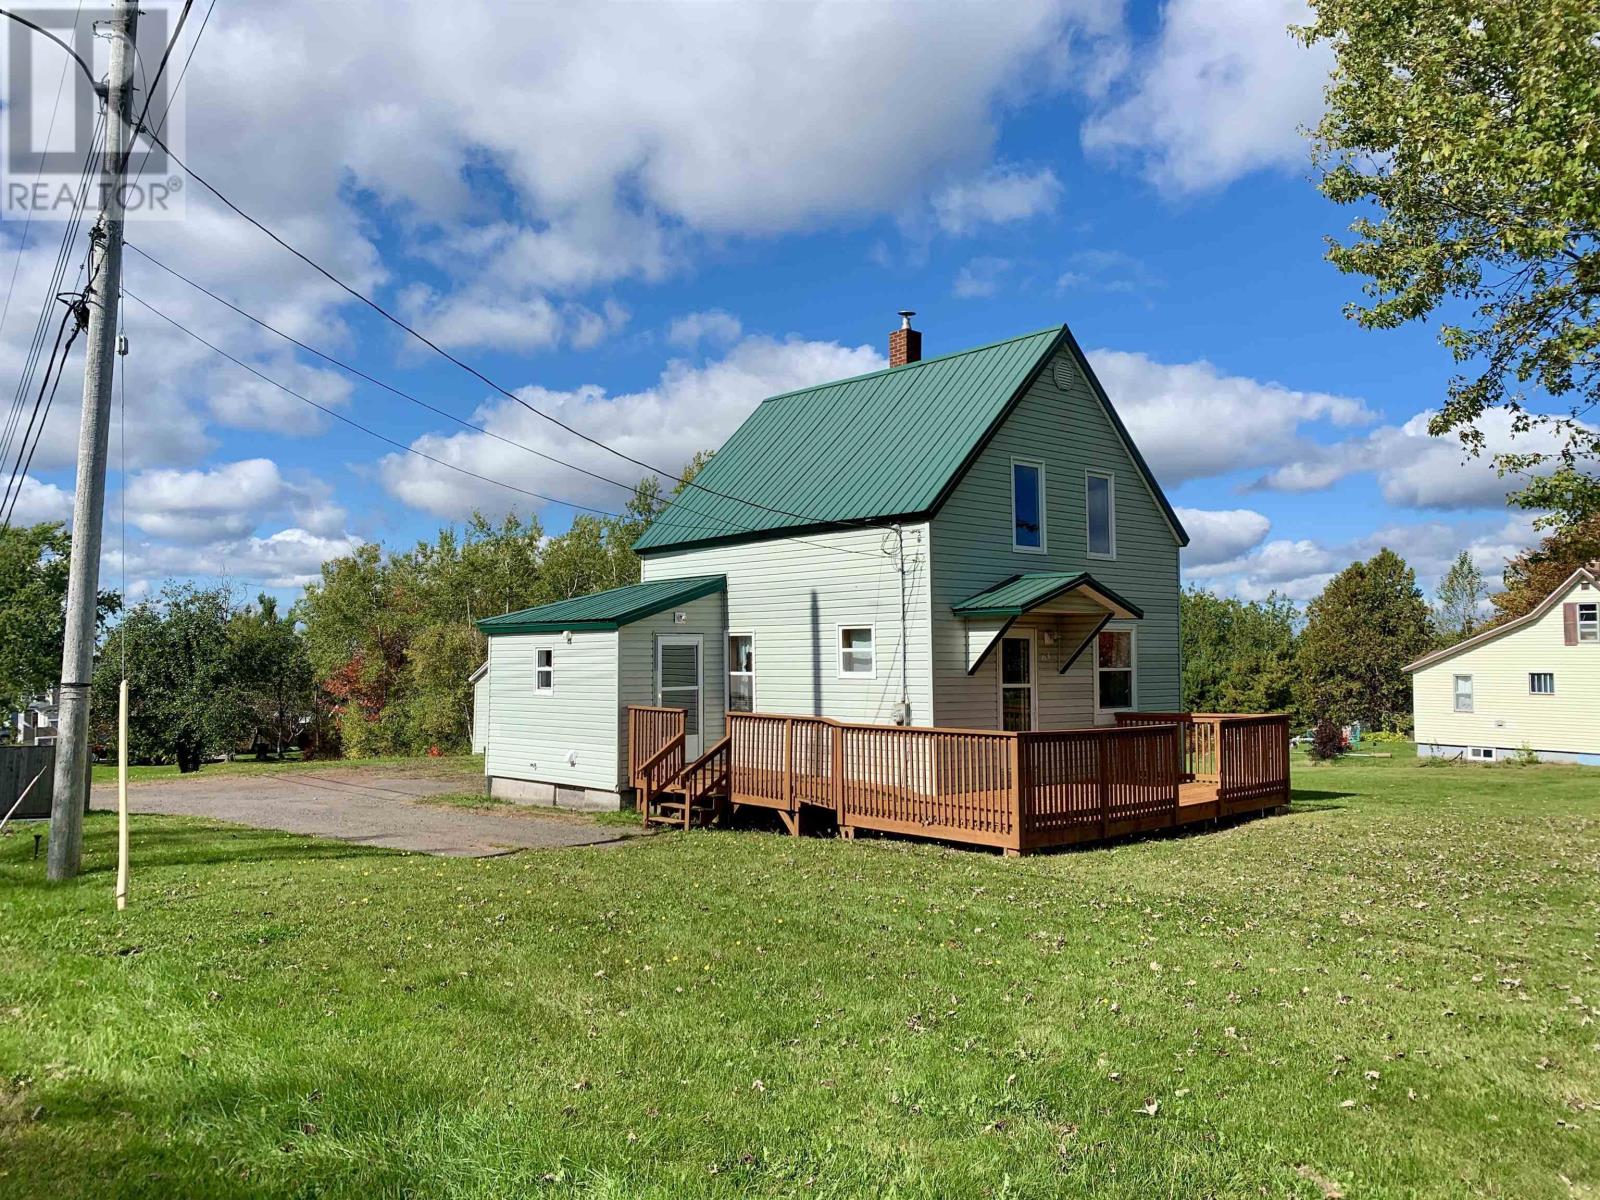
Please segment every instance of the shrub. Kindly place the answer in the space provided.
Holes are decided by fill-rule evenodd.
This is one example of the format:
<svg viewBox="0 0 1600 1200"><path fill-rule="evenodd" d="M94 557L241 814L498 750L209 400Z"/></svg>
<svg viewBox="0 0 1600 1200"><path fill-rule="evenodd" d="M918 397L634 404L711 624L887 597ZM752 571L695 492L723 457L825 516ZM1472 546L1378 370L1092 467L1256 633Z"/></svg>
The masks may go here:
<svg viewBox="0 0 1600 1200"><path fill-rule="evenodd" d="M1347 751L1348 743L1341 727L1326 717L1317 722L1313 730L1309 753L1312 758L1320 760L1330 760L1338 757Z"/></svg>
<svg viewBox="0 0 1600 1200"><path fill-rule="evenodd" d="M1411 738L1408 734L1396 731L1377 731L1363 734L1363 740L1379 744L1398 744L1410 742Z"/></svg>
<svg viewBox="0 0 1600 1200"><path fill-rule="evenodd" d="M1537 753L1528 743L1524 742L1522 746L1506 761L1518 766L1538 765L1541 761Z"/></svg>

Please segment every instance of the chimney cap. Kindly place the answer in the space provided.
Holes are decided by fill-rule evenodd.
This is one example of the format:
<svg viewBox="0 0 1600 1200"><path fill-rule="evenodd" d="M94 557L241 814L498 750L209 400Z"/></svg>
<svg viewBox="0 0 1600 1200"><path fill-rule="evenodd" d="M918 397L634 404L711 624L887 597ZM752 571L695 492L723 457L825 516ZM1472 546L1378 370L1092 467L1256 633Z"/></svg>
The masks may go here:
<svg viewBox="0 0 1600 1200"><path fill-rule="evenodd" d="M914 310L898 310L897 314L902 318L902 329L911 329L911 318L917 314Z"/></svg>

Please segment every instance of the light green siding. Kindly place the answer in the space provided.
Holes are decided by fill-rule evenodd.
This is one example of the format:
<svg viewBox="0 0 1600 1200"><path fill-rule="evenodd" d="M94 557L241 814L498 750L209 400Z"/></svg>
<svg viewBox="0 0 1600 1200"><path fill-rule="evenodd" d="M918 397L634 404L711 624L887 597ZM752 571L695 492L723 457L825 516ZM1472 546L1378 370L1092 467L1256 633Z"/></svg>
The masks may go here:
<svg viewBox="0 0 1600 1200"><path fill-rule="evenodd" d="M1070 353L1063 347L1039 375L931 521L931 589L934 722L947 727L993 727L999 724L998 655L992 655L973 677L966 674L966 628L951 606L1014 574L1039 571L1088 572L1144 612L1144 620L1111 625L1137 630L1136 706L1148 710L1176 709L1182 695L1178 632L1179 544L1161 507ZM1059 658L1053 666L1041 661L1040 724L1055 727L1093 723L1093 649L1086 651L1065 677L1057 675L1060 657L1077 645L1065 623L1050 621ZM1045 464L1045 553L1022 552L1012 549L1011 467L1014 457ZM1115 479L1115 558L1088 556L1085 492L1088 471L1108 473Z"/></svg>
<svg viewBox="0 0 1600 1200"><path fill-rule="evenodd" d="M626 775L626 707L630 705L654 705L660 703L656 687L656 644L661 635L699 635L702 645L704 727L702 750L708 749L723 735L725 723L725 596L719 592L634 623L619 630L619 719L623 733L618 749L620 773ZM674 612L684 612L684 623L675 622Z"/></svg>
<svg viewBox="0 0 1600 1200"><path fill-rule="evenodd" d="M891 553L896 543L893 530L882 527L652 553L642 561L645 580L712 574L726 575L727 629L754 634L756 707L765 712L823 715L845 721L883 723L893 721L901 693L901 574ZM906 674L914 724L932 724L932 690L926 524L905 526ZM839 678L837 658L839 626L873 624L876 668L873 678Z"/></svg>
<svg viewBox="0 0 1600 1200"><path fill-rule="evenodd" d="M617 746L619 738L618 674L618 633L614 631L573 632L570 644L559 634L506 634L489 638L489 730L484 772L490 777L547 782L563 786L615 790L619 785ZM553 690L536 691L536 651L542 647L553 650Z"/></svg>

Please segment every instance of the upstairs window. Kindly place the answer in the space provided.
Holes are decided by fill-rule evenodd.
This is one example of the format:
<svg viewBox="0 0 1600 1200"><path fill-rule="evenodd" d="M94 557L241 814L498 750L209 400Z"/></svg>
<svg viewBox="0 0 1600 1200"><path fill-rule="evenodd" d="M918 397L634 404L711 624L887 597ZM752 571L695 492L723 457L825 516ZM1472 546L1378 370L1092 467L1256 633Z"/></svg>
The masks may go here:
<svg viewBox="0 0 1600 1200"><path fill-rule="evenodd" d="M1087 553L1092 557L1115 558L1115 514L1114 481L1110 475L1089 473L1086 478L1086 505L1088 540Z"/></svg>
<svg viewBox="0 0 1600 1200"><path fill-rule="evenodd" d="M730 634L728 638L728 710L739 712L754 712L754 675L753 634Z"/></svg>
<svg viewBox="0 0 1600 1200"><path fill-rule="evenodd" d="M1473 678L1469 675L1457 675L1453 677L1454 689L1454 708L1456 712L1470 713L1474 711L1473 704Z"/></svg>
<svg viewBox="0 0 1600 1200"><path fill-rule="evenodd" d="M1580 603L1576 605L1577 615L1577 639L1579 643L1593 643L1600 642L1600 603Z"/></svg>
<svg viewBox="0 0 1600 1200"><path fill-rule="evenodd" d="M1529 690L1531 694L1540 695L1555 695L1555 674L1548 672L1534 672L1529 674Z"/></svg>
<svg viewBox="0 0 1600 1200"><path fill-rule="evenodd" d="M1013 459L1012 468L1012 514L1014 550L1041 553L1045 551L1044 468L1041 463Z"/></svg>
<svg viewBox="0 0 1600 1200"><path fill-rule="evenodd" d="M549 649L537 649L536 654L536 679L535 683L536 691L543 692L549 692L553 690L553 651Z"/></svg>

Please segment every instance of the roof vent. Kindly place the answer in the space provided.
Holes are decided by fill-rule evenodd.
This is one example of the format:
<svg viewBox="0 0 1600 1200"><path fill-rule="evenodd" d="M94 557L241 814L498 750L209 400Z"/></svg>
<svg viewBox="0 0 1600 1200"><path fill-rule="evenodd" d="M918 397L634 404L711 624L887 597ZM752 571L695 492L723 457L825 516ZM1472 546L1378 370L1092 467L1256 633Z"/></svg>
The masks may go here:
<svg viewBox="0 0 1600 1200"><path fill-rule="evenodd" d="M917 314L912 310L900 310L898 314L902 320L902 326L891 333L889 340L889 364L891 368L902 366L920 361L922 337L920 332L911 327L911 318Z"/></svg>

